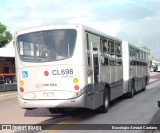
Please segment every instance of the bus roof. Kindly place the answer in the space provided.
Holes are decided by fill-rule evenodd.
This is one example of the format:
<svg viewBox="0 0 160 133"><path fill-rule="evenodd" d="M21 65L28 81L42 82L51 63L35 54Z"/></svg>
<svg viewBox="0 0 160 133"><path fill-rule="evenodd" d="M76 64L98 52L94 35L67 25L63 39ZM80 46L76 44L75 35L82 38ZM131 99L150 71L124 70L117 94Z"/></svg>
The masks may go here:
<svg viewBox="0 0 160 133"><path fill-rule="evenodd" d="M58 25L60 24L55 24L53 25L44 25L30 28L18 31L17 33L16 31L16 35L28 33L33 32L39 31L43 30L42 31L46 30L57 29L62 29L62 28L66 29L71 28L75 28L75 29L80 27L81 28L85 31L86 31L93 34L98 35L102 37L106 37L110 39L116 40L117 41L121 42L123 41L117 38L107 34L102 31L99 31L93 28L89 27L85 25L79 24L64 24Z"/></svg>

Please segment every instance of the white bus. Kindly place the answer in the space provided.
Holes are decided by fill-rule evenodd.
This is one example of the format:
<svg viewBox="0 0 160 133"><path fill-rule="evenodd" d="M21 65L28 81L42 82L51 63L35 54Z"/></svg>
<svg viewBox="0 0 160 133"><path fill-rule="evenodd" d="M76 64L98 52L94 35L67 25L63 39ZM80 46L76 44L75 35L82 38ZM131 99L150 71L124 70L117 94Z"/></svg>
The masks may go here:
<svg viewBox="0 0 160 133"><path fill-rule="evenodd" d="M159 72L160 70L160 63L157 63L155 66L155 72Z"/></svg>
<svg viewBox="0 0 160 133"><path fill-rule="evenodd" d="M56 110L61 110L67 108L82 108L97 109L103 112L107 112L109 107L109 102L114 99L127 93L131 97L133 97L135 91L146 88L145 87L148 82L149 77L147 69L148 65L148 54L143 50L120 40L85 26L77 24L78 25L54 25L38 27L17 32L15 37L16 47L16 71L17 77L18 99L20 107L25 109L40 108L49 108L50 113Z"/></svg>

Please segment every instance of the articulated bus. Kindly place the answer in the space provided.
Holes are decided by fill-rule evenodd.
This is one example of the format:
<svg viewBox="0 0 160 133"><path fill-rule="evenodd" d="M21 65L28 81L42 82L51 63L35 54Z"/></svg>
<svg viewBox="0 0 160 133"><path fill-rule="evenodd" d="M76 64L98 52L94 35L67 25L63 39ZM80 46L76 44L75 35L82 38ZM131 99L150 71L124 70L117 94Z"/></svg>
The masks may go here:
<svg viewBox="0 0 160 133"><path fill-rule="evenodd" d="M110 101L125 94L132 98L135 92L146 88L149 80L148 65L148 53L144 50L137 47L126 42L98 31L83 25L76 24L74 25L54 25L37 27L17 32L15 36L16 48L16 73L17 77L18 99L20 107L25 109L42 108L48 108L51 113L58 110L62 110L68 108L88 108L94 110L98 110L104 113L108 111Z"/></svg>

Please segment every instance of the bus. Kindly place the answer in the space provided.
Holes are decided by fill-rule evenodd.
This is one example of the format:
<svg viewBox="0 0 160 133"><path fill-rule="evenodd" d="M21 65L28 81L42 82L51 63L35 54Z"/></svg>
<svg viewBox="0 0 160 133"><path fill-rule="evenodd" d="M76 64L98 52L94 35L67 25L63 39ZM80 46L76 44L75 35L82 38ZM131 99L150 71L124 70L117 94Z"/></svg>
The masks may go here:
<svg viewBox="0 0 160 133"><path fill-rule="evenodd" d="M99 111L105 113L108 111L110 101L125 94L132 98L135 92L145 88L148 83L149 78L148 67L148 54L146 51L119 39L106 34L86 26L79 24L69 24L67 25L53 25L37 27L20 31L15 33L16 53L15 55L18 97L19 106L24 109L44 108L48 108L50 112L61 111L67 108L86 108Z"/></svg>
<svg viewBox="0 0 160 133"><path fill-rule="evenodd" d="M154 67L152 64L152 66L154 70L154 72L159 72L160 70L160 63L156 63Z"/></svg>

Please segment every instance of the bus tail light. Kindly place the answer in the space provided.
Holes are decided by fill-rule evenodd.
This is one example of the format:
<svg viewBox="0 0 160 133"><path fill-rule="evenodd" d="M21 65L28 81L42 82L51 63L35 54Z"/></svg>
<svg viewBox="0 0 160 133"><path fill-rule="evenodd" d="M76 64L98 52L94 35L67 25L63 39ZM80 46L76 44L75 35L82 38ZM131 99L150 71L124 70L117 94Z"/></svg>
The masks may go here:
<svg viewBox="0 0 160 133"><path fill-rule="evenodd" d="M75 85L74 88L75 90L79 90L79 86L77 85Z"/></svg>
<svg viewBox="0 0 160 133"><path fill-rule="evenodd" d="M74 84L78 84L78 79L76 78L74 78L73 81Z"/></svg>
<svg viewBox="0 0 160 133"><path fill-rule="evenodd" d="M20 86L24 86L24 83L21 79L20 84Z"/></svg>
<svg viewBox="0 0 160 133"><path fill-rule="evenodd" d="M24 88L22 87L20 87L20 91L23 92L24 92Z"/></svg>
<svg viewBox="0 0 160 133"><path fill-rule="evenodd" d="M44 75L47 76L49 75L49 72L48 71L44 71Z"/></svg>

